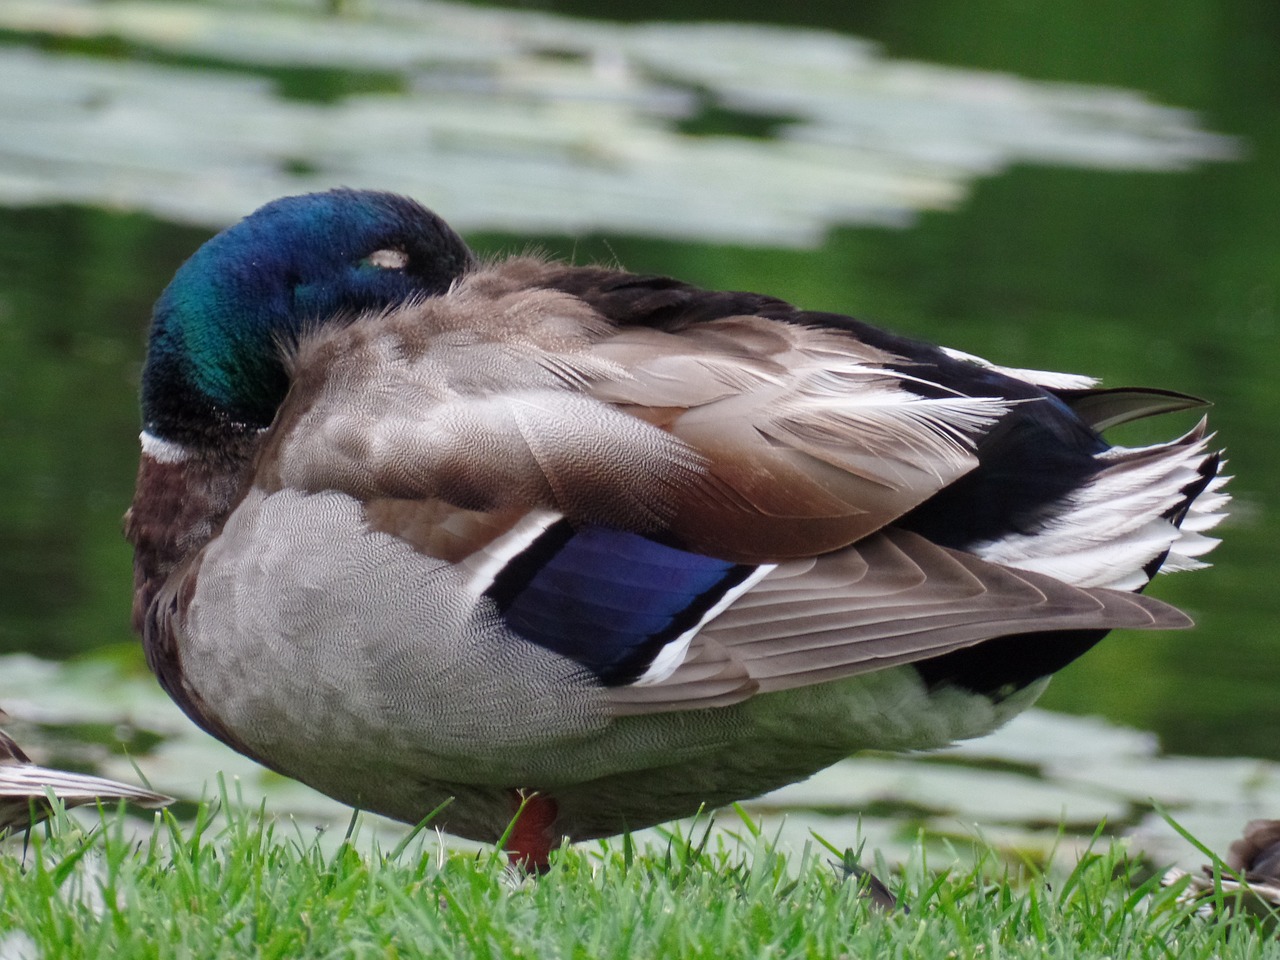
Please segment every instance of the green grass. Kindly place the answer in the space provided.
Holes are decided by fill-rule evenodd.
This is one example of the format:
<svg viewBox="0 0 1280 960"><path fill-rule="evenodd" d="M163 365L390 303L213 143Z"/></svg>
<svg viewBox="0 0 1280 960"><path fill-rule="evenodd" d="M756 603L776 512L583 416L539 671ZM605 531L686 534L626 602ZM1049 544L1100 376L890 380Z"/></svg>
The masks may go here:
<svg viewBox="0 0 1280 960"><path fill-rule="evenodd" d="M264 957L626 958L727 957L810 958L906 957L1221 958L1280 956L1280 944L1253 919L1229 916L1197 917L1155 878L1135 881L1119 848L1107 847L1057 871L1003 865L992 851L979 848L974 866L935 869L919 850L898 872L875 867L909 911L881 912L859 895L850 855L825 849L819 840L799 854L783 855L745 821L739 842L673 835L666 847L586 846L562 851L548 875L520 879L495 852L440 855L426 831L389 852L343 841L334 852L288 825L221 805L202 807L193 823L162 813L149 830L109 812L90 828L62 813L23 842L15 837L0 847L0 956L7 958Z"/></svg>

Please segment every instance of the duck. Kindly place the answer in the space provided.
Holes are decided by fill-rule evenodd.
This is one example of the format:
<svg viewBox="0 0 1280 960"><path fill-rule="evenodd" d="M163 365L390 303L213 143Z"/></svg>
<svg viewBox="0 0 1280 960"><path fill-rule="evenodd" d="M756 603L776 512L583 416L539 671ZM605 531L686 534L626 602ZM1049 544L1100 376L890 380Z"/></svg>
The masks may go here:
<svg viewBox="0 0 1280 960"><path fill-rule="evenodd" d="M759 293L705 290L674 279L529 255L481 259L442 218L410 198L373 190L340 189L274 200L207 241L180 267L155 304L141 381L141 458L125 532L134 549L134 623L157 681L196 724L242 754L352 806L449 833L505 846L513 862L542 871L560 845L639 829L778 789L862 750L924 751L991 732L1033 703L1052 675L1115 629L1186 629L1188 616L1143 592L1156 573L1200 567L1227 501L1223 462L1204 421L1169 441L1130 449L1102 439L1114 425L1204 403L1172 390L1102 387L1091 377L1012 368Z"/></svg>
<svg viewBox="0 0 1280 960"><path fill-rule="evenodd" d="M1254 819L1245 825L1242 836L1231 843L1226 858L1202 866L1199 873L1189 873L1179 868L1170 868L1161 876L1162 887L1182 886L1178 901L1198 907L1196 913L1207 918L1222 913L1240 913L1259 917L1264 928L1274 933L1280 923L1280 819Z"/></svg>
<svg viewBox="0 0 1280 960"><path fill-rule="evenodd" d="M49 799L51 795L67 808L99 802L123 800L150 808L165 806L173 802L173 798L147 789L96 776L44 767L34 763L9 735L0 729L0 836L25 830L52 814Z"/></svg>

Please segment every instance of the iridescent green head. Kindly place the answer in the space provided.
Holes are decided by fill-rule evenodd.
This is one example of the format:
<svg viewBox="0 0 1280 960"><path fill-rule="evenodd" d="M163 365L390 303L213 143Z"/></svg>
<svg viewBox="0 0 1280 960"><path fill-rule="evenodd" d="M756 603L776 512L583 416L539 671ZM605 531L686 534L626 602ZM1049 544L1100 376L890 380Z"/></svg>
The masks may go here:
<svg viewBox="0 0 1280 960"><path fill-rule="evenodd" d="M282 354L302 330L421 297L441 294L474 262L470 250L442 219L410 199L383 192L339 190L275 200L211 239L184 263L156 303L142 385L144 429L156 438L191 446L210 446L269 426L289 387Z"/></svg>

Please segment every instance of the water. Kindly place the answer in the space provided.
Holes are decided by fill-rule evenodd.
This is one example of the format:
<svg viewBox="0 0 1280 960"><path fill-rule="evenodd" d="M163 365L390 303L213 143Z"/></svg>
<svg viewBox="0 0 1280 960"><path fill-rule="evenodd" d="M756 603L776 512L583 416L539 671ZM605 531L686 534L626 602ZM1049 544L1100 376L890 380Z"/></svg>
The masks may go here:
<svg viewBox="0 0 1280 960"><path fill-rule="evenodd" d="M1193 612L1200 626L1186 634L1115 634L1055 680L1044 704L1152 729L1174 753L1280 758L1280 672L1275 509L1277 324L1280 289L1280 74L1273 6L1260 0L1115 10L1057 11L1052 21L1029 21L994 0L921 3L908 18L896 4L806 5L803 16L884 43L881 52L848 34L570 23L540 14L437 5L386 6L385 16L435 18L416 35L354 15L306 32L310 60L298 62L299 12L239 27L246 10L172 4L23 4L0 7L0 70L7 78L0 113L0 287L0 649L63 658L104 647L137 671L136 644L128 628L130 557L118 531L136 465L136 384L150 303L179 263L217 225L278 194L343 182L406 189L459 225L482 253L536 246L579 261L607 260L716 287L762 289L810 308L838 310L1013 365L1093 373L1110 384L1160 385L1213 399L1212 422L1230 451L1236 507L1211 571L1161 580L1152 592ZM1129 430L1124 442L1153 441L1190 425L1188 416Z"/></svg>

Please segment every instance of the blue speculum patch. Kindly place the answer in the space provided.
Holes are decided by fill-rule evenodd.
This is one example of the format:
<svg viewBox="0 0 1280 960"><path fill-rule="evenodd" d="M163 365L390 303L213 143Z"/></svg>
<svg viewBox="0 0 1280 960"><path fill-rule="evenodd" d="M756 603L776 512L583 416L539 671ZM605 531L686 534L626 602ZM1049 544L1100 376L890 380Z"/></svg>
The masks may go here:
<svg viewBox="0 0 1280 960"><path fill-rule="evenodd" d="M626 683L641 676L666 644L696 625L712 606L750 573L753 568L671 547L631 533L593 526L574 530L563 520L513 559L488 593L502 608L508 624L521 637L582 663L606 683Z"/></svg>

